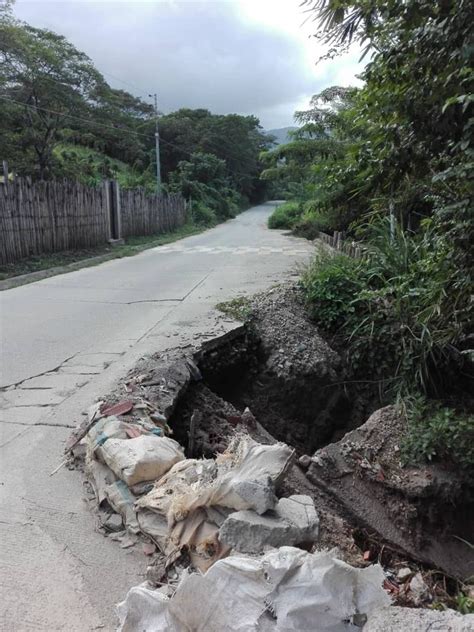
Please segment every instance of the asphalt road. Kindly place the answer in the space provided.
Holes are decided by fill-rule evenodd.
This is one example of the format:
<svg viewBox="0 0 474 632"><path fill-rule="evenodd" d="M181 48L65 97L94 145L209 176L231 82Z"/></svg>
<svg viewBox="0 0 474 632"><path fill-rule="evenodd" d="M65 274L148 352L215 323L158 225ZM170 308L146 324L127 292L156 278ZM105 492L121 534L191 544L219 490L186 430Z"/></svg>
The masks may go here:
<svg viewBox="0 0 474 632"><path fill-rule="evenodd" d="M81 413L99 396L105 394L142 354L164 351L175 345L195 344L202 338L222 333L232 326L214 310L216 302L263 289L294 274L299 263L307 260L314 249L309 242L266 229L266 220L274 205L269 203L252 209L207 232L121 260L116 260L6 291L0 294L1 357L0 480L0 629L11 632L35 630L66 631L115 630L113 605L124 596L129 587L143 581L146 559L139 547L124 550L95 530L94 517L83 501L82 476L64 467L51 476L63 459L63 443L82 418Z"/></svg>

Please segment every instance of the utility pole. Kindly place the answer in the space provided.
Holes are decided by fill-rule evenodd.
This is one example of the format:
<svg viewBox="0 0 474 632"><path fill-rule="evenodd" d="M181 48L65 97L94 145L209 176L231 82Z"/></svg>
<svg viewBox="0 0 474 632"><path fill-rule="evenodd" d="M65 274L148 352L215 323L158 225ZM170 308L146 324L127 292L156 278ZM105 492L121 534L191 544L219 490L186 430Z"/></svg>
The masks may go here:
<svg viewBox="0 0 474 632"><path fill-rule="evenodd" d="M149 97L154 97L155 122L155 141L156 163L156 169L157 189L157 193L160 194L161 192L161 173L160 158L159 139L158 116L157 99L157 95L155 92L152 96L150 93Z"/></svg>

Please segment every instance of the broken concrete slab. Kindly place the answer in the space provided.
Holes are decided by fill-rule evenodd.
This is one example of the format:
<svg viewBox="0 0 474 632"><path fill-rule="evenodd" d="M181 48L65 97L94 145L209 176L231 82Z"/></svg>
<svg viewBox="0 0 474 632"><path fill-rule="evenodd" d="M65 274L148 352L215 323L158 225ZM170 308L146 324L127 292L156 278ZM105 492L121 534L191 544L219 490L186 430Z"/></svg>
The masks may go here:
<svg viewBox="0 0 474 632"><path fill-rule="evenodd" d="M260 515L270 510L274 509L277 503L277 499L275 495L273 481L269 476L262 480L243 480L237 481L234 487L235 491L243 500L248 502L256 513Z"/></svg>
<svg viewBox="0 0 474 632"><path fill-rule="evenodd" d="M339 441L326 446L315 453L307 473L308 479L317 486L332 495L356 521L377 533L384 540L414 559L442 569L445 573L462 580L472 576L473 567L468 545L463 540L470 542L474 506L472 502L472 485L460 470L449 470L434 464L417 467L402 467L400 461L400 446L407 423L394 405L375 411L364 424L347 434Z"/></svg>
<svg viewBox="0 0 474 632"><path fill-rule="evenodd" d="M462 615L452 610L438 611L427 609L419 609L392 606L377 610L370 614L366 623L363 628L363 632L474 632L474 614Z"/></svg>
<svg viewBox="0 0 474 632"><path fill-rule="evenodd" d="M267 547L273 547L288 546L315 541L318 537L319 521L312 499L308 496L302 495L296 495L280 499L274 510L262 515L250 510L238 511L229 515L219 530L219 540L225 544L242 553L260 553Z"/></svg>

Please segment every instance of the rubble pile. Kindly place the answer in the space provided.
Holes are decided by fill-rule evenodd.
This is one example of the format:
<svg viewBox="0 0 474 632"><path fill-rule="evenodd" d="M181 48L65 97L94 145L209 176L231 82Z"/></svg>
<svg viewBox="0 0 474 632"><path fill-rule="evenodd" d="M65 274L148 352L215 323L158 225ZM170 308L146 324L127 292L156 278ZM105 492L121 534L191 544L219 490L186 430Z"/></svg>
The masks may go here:
<svg viewBox="0 0 474 632"><path fill-rule="evenodd" d="M423 608L446 596L451 606L457 588L446 590L446 580L455 582L473 575L472 557L466 549L473 502L462 503L467 487L455 473L432 466L413 469L400 467L399 444L403 428L394 408L381 409L360 426L351 415L355 409L336 385L343 375L340 359L309 325L292 289L255 298L252 324L207 342L197 349L174 349L141 361L105 402L98 402L67 444L66 451L82 457L103 532L126 548L140 542L149 562L146 585L134 587L120 607L121 632L201 630L317 630L321 631L439 629L463 632L474 628L472 617L459 617L451 611L418 615L405 608L386 607L393 601L398 605ZM445 571L445 575L427 572L415 560Z"/></svg>

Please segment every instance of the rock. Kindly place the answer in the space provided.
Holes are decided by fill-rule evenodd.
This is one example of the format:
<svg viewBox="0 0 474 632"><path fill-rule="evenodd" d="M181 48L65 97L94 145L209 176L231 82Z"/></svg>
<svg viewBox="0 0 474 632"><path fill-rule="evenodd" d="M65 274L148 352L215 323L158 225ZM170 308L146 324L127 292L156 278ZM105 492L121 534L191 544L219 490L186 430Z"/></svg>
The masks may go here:
<svg viewBox="0 0 474 632"><path fill-rule="evenodd" d="M219 530L219 541L243 553L261 553L266 546L278 547L285 545L289 546L316 540L319 532L319 520L312 500L309 496L301 495L296 495L280 499L274 510L262 515L250 510L235 512L229 515Z"/></svg>
<svg viewBox="0 0 474 632"><path fill-rule="evenodd" d="M308 469L311 463L311 457L308 455L302 455L299 459L298 461L300 465L303 469Z"/></svg>
<svg viewBox="0 0 474 632"><path fill-rule="evenodd" d="M112 513L102 525L109 531L114 532L123 531L123 521L122 516L116 513Z"/></svg>
<svg viewBox="0 0 474 632"><path fill-rule="evenodd" d="M453 610L439 611L424 609L417 609L391 606L387 608L379 609L368 616L368 620L363 629L364 632L473 632L474 628L474 615L461 615Z"/></svg>
<svg viewBox="0 0 474 632"><path fill-rule="evenodd" d="M240 497L248 502L259 515L263 514L269 510L274 509L277 503L277 499L274 492L274 486L270 477L267 477L265 481L258 480L252 481L245 480L237 482L234 486L234 490Z"/></svg>
<svg viewBox="0 0 474 632"><path fill-rule="evenodd" d="M397 573L397 579L402 582L404 582L414 573L411 569L407 567L402 567Z"/></svg>
<svg viewBox="0 0 474 632"><path fill-rule="evenodd" d="M430 592L428 587L423 578L421 573L416 573L410 582L409 587L410 591L410 595L415 605L419 605L424 602L430 599Z"/></svg>

